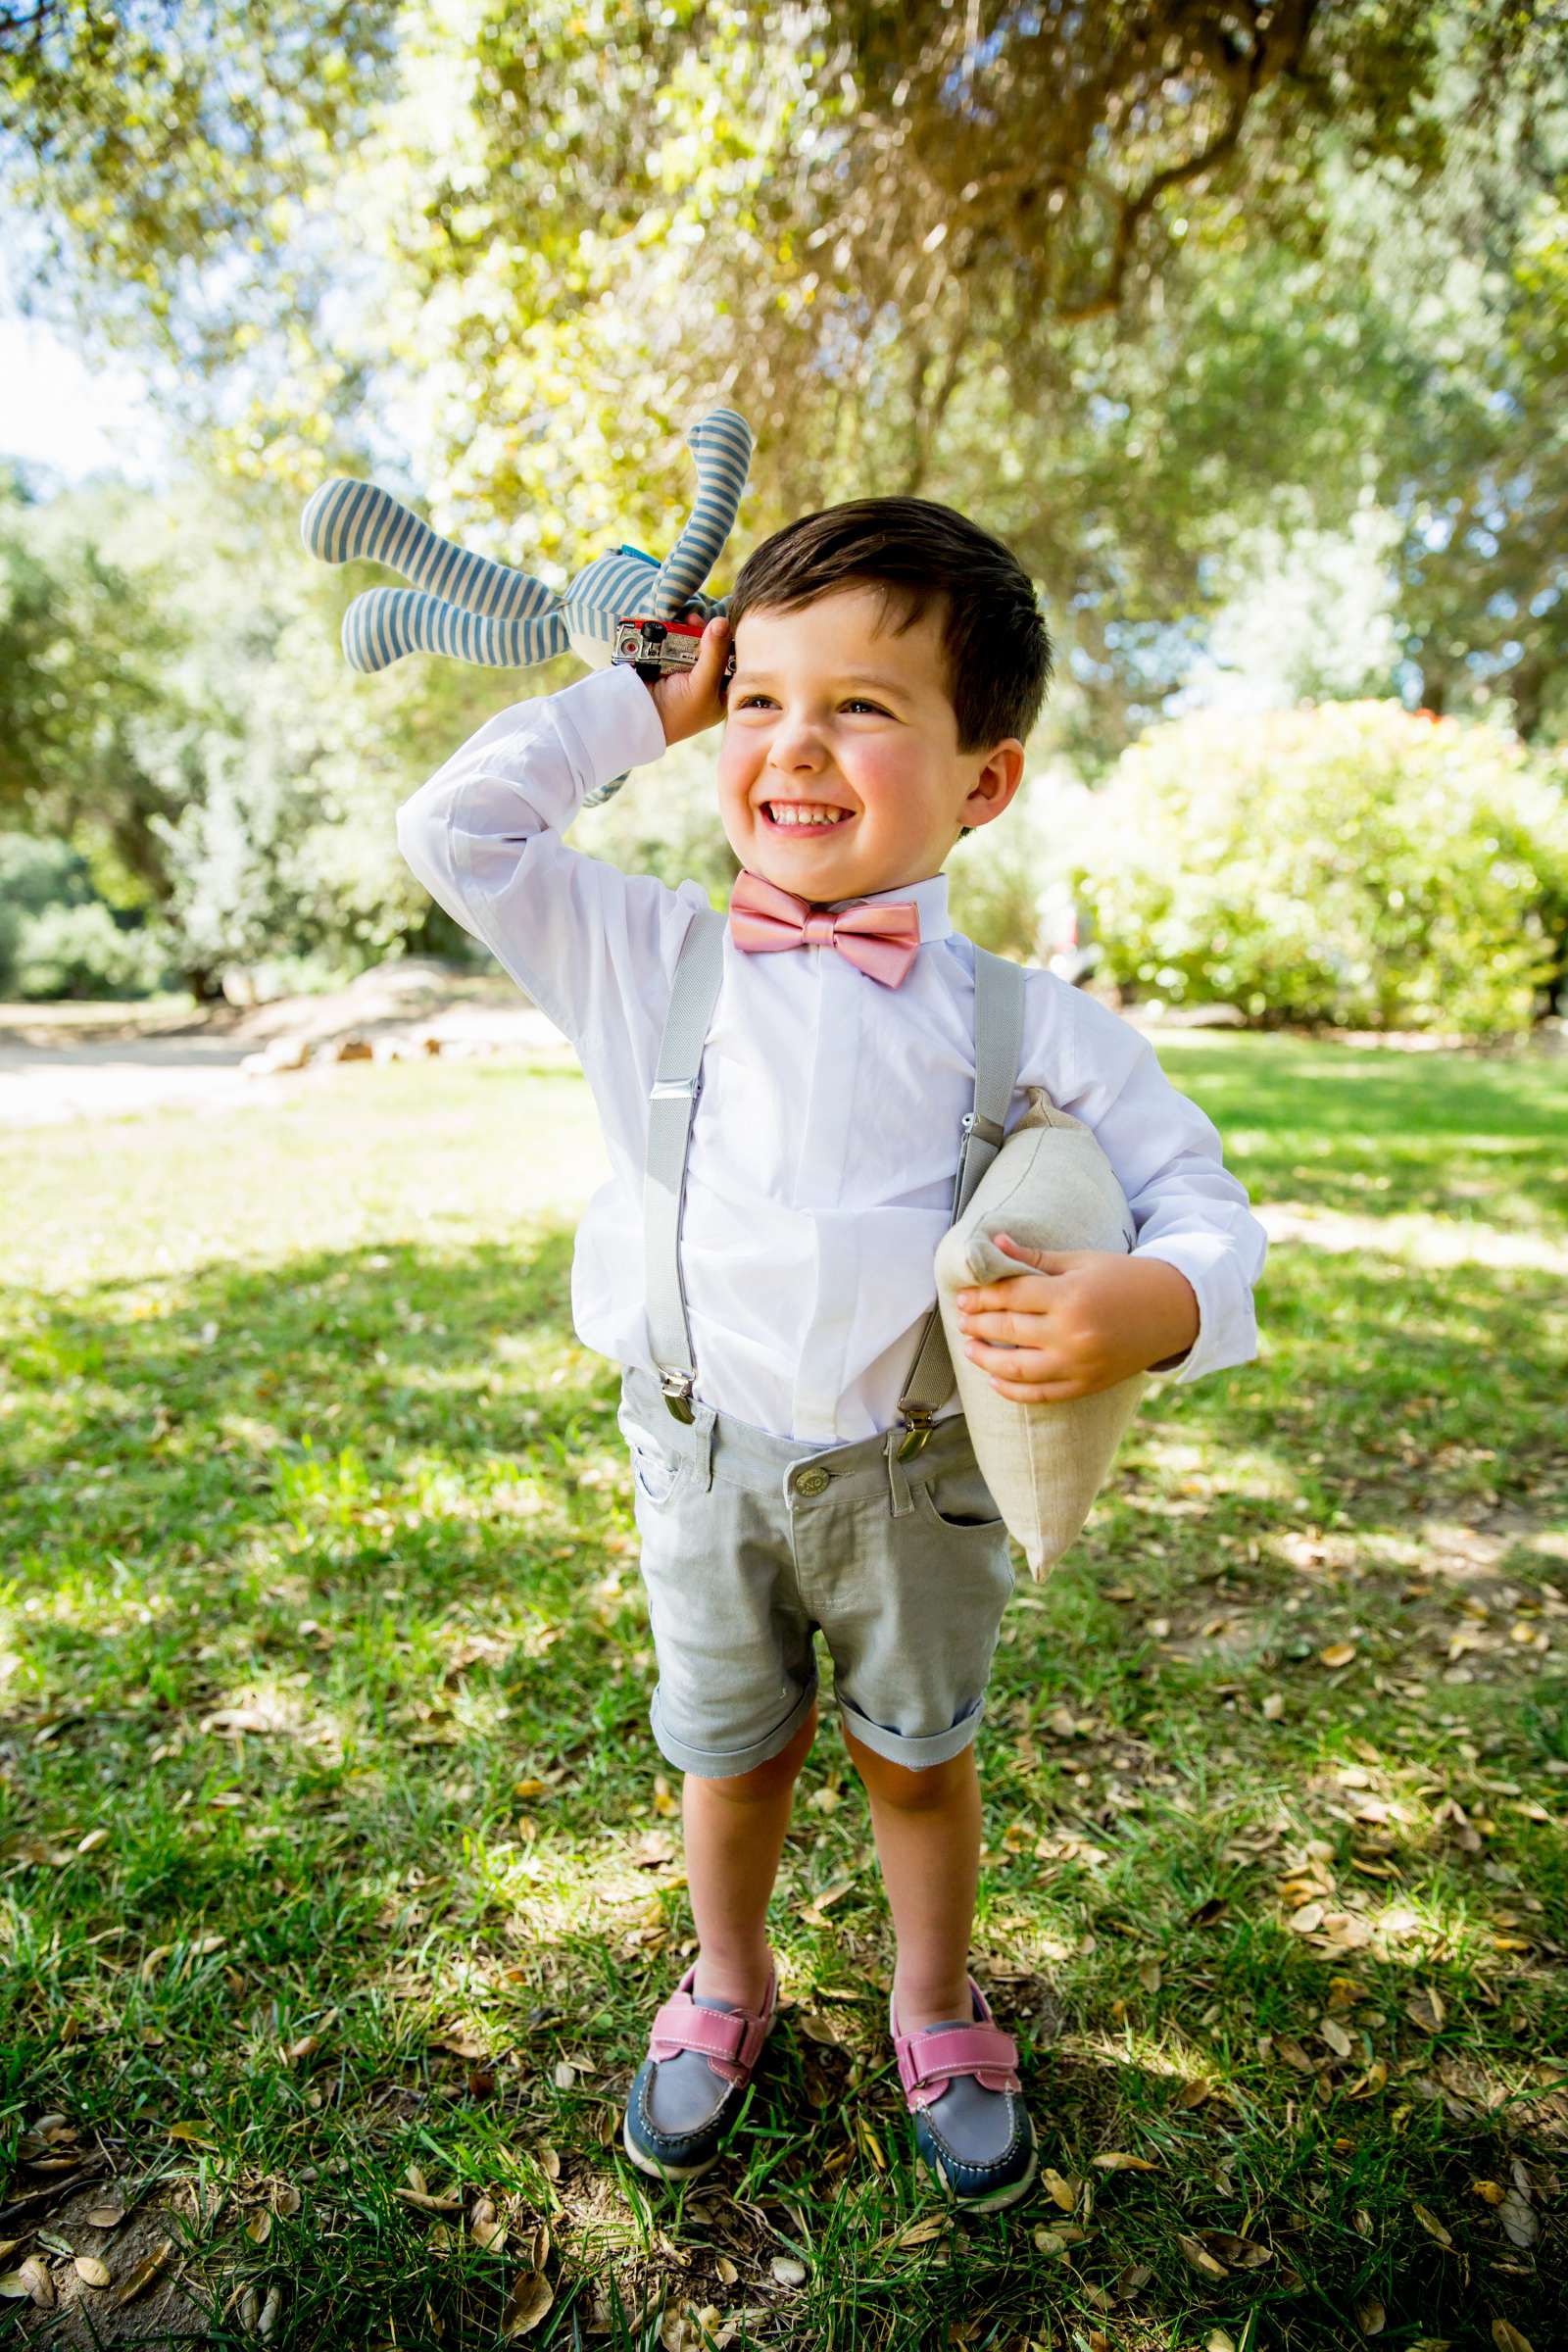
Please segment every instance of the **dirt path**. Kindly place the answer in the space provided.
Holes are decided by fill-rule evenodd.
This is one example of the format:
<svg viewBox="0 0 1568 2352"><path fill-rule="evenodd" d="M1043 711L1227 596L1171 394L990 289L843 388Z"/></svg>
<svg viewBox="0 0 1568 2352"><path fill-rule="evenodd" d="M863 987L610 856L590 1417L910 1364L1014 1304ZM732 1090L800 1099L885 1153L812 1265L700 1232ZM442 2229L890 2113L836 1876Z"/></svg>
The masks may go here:
<svg viewBox="0 0 1568 2352"><path fill-rule="evenodd" d="M333 1065L347 1042L378 1058L424 1054L431 1039L444 1058L498 1052L573 1058L560 1032L503 976L457 977L432 963L409 958L363 974L348 988L326 995L288 998L245 1010L226 1005L199 1012L142 1008L132 1004L0 1004L0 1127L118 1116L171 1104L204 1108L241 1108L276 1100ZM259 1072L245 1064L285 1042L294 1044L311 1065L296 1072Z"/></svg>

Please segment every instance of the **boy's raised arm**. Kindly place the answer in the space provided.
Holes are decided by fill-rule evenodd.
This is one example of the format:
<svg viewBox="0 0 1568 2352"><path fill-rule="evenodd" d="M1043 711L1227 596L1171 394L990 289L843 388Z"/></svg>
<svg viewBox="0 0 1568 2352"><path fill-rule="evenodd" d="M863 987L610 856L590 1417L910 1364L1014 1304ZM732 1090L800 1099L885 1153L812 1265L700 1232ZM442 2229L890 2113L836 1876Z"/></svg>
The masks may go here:
<svg viewBox="0 0 1568 2352"><path fill-rule="evenodd" d="M628 1084L641 1073L662 972L667 975L693 911L709 903L695 881L671 890L650 875L633 875L568 847L562 838L589 790L659 758L667 746L659 700L630 665L612 665L556 693L512 707L488 721L397 810L398 845L414 872L448 913L484 944L538 1006L576 1045L591 1075L609 1061ZM630 1046L633 1061L622 1071L623 1049Z"/></svg>

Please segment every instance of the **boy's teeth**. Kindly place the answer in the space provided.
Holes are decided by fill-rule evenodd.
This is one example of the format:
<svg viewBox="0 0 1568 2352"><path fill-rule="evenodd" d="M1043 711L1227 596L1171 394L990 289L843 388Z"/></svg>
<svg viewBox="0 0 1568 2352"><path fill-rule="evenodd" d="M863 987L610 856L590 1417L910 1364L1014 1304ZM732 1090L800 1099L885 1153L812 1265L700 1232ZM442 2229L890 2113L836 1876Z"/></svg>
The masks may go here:
<svg viewBox="0 0 1568 2352"><path fill-rule="evenodd" d="M803 825L817 825L830 824L842 821L846 812L842 810L820 813L794 808L783 805L769 805L769 813L775 823Z"/></svg>

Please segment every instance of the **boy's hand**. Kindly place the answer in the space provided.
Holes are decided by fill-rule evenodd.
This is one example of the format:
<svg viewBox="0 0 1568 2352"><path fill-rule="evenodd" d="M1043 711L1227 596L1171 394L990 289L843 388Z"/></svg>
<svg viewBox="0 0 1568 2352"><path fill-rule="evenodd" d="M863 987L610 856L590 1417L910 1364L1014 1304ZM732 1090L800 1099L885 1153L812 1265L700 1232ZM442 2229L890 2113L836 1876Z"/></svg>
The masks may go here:
<svg viewBox="0 0 1568 2352"><path fill-rule="evenodd" d="M996 1393L1017 1402L1064 1401L1096 1394L1148 1367L1188 1350L1200 1327L1196 1294L1184 1274L1164 1261L1093 1250L1045 1252L1026 1250L1001 1232L993 1237L998 1247L1037 1271L956 1293L959 1325L967 1336L966 1354L990 1375Z"/></svg>
<svg viewBox="0 0 1568 2352"><path fill-rule="evenodd" d="M648 688L656 704L668 746L703 731L725 717L725 703L721 689L724 667L731 650L729 623L721 616L714 616L705 627L696 663L687 672L670 672Z"/></svg>

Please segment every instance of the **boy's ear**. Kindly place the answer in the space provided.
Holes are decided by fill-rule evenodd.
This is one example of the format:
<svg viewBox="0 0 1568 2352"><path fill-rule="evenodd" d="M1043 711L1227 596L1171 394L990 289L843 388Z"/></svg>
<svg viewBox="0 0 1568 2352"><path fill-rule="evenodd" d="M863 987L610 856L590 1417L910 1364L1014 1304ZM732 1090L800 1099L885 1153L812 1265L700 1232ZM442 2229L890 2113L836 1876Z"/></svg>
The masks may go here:
<svg viewBox="0 0 1568 2352"><path fill-rule="evenodd" d="M1025 760L1024 746L1018 739L1009 738L997 745L989 754L959 813L961 824L970 829L987 824L1001 815L1010 804L1022 781Z"/></svg>

